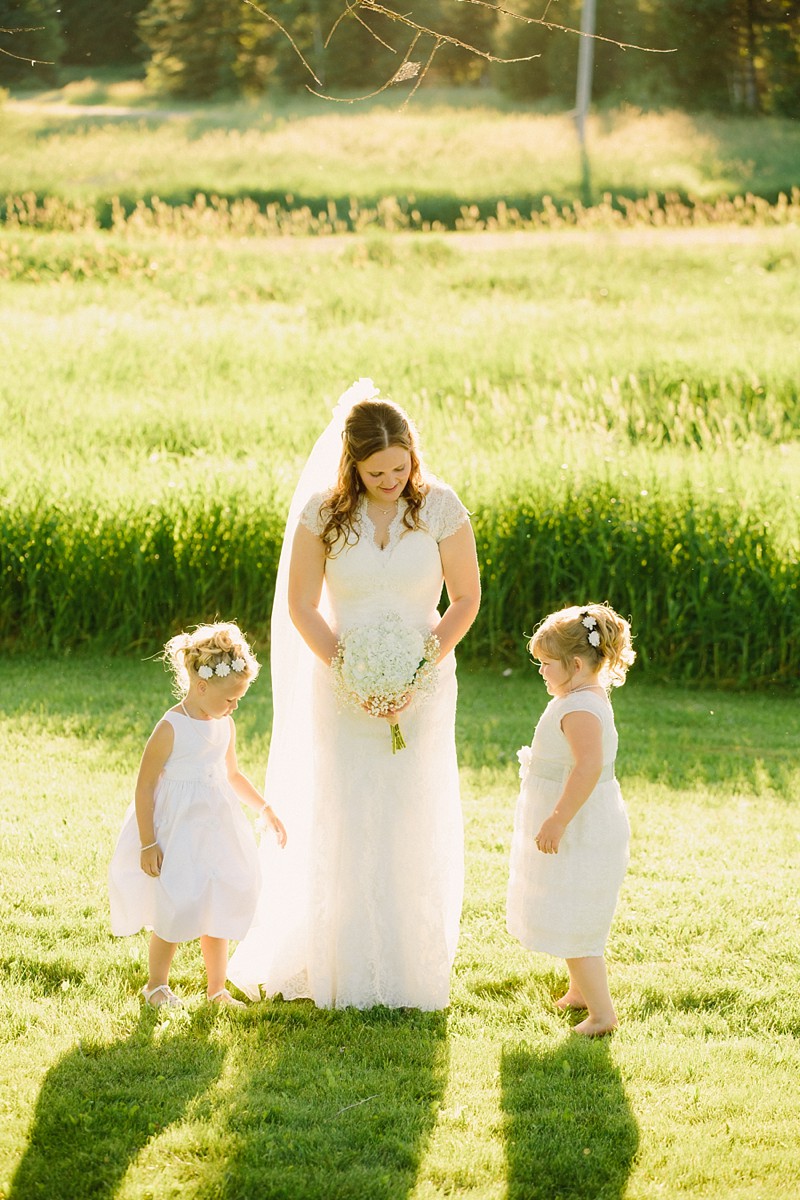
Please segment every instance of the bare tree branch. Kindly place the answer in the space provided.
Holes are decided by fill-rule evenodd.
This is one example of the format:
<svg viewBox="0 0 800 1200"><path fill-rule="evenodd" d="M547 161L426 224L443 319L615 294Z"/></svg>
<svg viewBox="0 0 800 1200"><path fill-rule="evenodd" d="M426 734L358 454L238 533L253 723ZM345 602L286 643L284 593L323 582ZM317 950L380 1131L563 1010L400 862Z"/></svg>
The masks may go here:
<svg viewBox="0 0 800 1200"><path fill-rule="evenodd" d="M469 44L457 37L423 25L411 18L386 7L377 0L352 0L352 3L382 15L421 34L429 36L441 45L447 43L465 50L488 61L506 63L529 61L541 56L536 54L511 58L503 58ZM486 3L486 7L496 9L494 4ZM473 0L460 0L460 2L473 2Z"/></svg>
<svg viewBox="0 0 800 1200"><path fill-rule="evenodd" d="M244 3L248 5L269 21L274 24L287 39L305 67L320 87L321 82L312 68L300 50L289 32L274 15L260 7L252 0L243 0Z"/></svg>
<svg viewBox="0 0 800 1200"><path fill-rule="evenodd" d="M505 58L478 47L443 29L423 24L410 13L398 11L379 0L342 0L343 7L323 43L327 50L342 21L348 16L358 21L379 44L393 53L399 53L366 20L364 14L372 13L408 31L412 38L401 65L384 84L369 93L351 98L335 97L306 85L312 94L328 100L349 103L370 99L380 94L395 84L414 78L414 85L403 104L403 108L427 75L436 54L446 44L493 63L506 64L531 61L542 56L534 54ZM454 0L455 3L473 5L525 24L610 44L622 50L637 50L649 53L673 53L674 49L661 49L634 44L567 26L546 19L552 0L546 0L543 17L527 16L492 0ZM321 82L288 31L268 9L262 8L252 0L243 0L276 26L287 38L303 64L320 87ZM411 54L422 36L432 39L433 47L425 64L411 62Z"/></svg>
<svg viewBox="0 0 800 1200"><path fill-rule="evenodd" d="M307 89L313 94L321 98L337 102L348 103L353 103L372 98L395 84L414 77L418 74L421 64L410 61L410 57L421 34L417 34L409 46L404 59L399 68L391 78L378 88L369 94L351 98L330 96L316 91L306 84ZM418 85L414 86L411 95Z"/></svg>
<svg viewBox="0 0 800 1200"><path fill-rule="evenodd" d="M24 62L30 62L32 66L37 65L55 65L52 60L43 60L24 55L18 55L0 46L0 53L8 57ZM39 32L43 27L22 27L10 28L0 27L0 34L6 34L13 35L19 33Z"/></svg>
<svg viewBox="0 0 800 1200"><path fill-rule="evenodd" d="M327 49L334 33L343 19L347 16L351 16L359 22L377 42L393 53L397 53L396 49L383 40L361 16L357 11L358 0L347 0L346 6L334 23L325 41L324 46Z"/></svg>
<svg viewBox="0 0 800 1200"><path fill-rule="evenodd" d="M587 35L580 30L549 21L544 18L534 18L503 7L492 0L455 0L456 3L468 4L489 9L494 12L529 25L535 25L551 30L566 33L571 33L583 37L590 37L594 40L609 43L621 49L631 49L651 53L675 53L675 48L662 50L623 42L616 39L596 34ZM375 0L352 0L352 2L360 4L367 8L379 11L404 23L419 27L413 20L401 16L386 8ZM447 38L464 48L479 54L475 49L457 39ZM496 59L492 61L524 61L519 59L500 60ZM546 12L550 5L548 1Z"/></svg>

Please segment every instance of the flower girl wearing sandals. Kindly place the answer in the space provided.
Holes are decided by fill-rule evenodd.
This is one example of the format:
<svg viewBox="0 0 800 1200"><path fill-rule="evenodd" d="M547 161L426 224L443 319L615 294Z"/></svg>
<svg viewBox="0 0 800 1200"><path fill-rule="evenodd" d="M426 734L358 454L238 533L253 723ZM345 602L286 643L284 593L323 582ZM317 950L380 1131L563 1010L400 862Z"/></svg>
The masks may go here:
<svg viewBox="0 0 800 1200"><path fill-rule="evenodd" d="M281 822L237 765L233 712L260 670L258 663L237 625L220 622L172 637L162 655L172 673L179 700L156 725L143 752L133 802L129 805L109 869L111 925L114 935L130 936L144 927L151 930L148 983L142 990L146 1003L155 1008L182 1006L169 986L169 970L178 943L199 938L206 970L208 999L215 1004L244 1007L227 989L228 939L243 939L254 913L260 882L255 838L240 803L260 811L262 826L271 828L282 847L287 837Z"/></svg>

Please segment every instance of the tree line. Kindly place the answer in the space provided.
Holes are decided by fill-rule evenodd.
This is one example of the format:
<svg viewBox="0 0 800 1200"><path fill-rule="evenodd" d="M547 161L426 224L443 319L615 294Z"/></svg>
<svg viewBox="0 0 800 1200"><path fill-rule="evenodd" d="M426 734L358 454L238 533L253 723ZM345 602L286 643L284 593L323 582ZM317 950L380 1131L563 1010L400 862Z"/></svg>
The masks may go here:
<svg viewBox="0 0 800 1200"><path fill-rule="evenodd" d="M110 5L93 0L0 0L0 86L39 86L55 83L60 67L130 67L143 72L153 90L190 99L311 90L344 98L368 94L394 80L426 73L426 81L476 86L489 82L517 101L573 101L582 0L508 0L502 5L476 0L428 0L408 8L393 0L217 0L122 0ZM800 116L800 0L598 0L593 95L600 102Z"/></svg>

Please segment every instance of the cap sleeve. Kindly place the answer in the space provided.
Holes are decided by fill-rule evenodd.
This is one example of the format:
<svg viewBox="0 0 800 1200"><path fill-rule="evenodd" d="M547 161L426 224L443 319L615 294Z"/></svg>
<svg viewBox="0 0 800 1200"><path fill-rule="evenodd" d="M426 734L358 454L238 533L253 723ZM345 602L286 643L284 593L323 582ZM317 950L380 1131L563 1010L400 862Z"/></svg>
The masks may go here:
<svg viewBox="0 0 800 1200"><path fill-rule="evenodd" d="M612 715L609 700L589 692L582 692L559 698L558 703L558 719L560 723L564 716L572 712L588 712L596 717L604 726Z"/></svg>
<svg viewBox="0 0 800 1200"><path fill-rule="evenodd" d="M464 524L469 521L469 513L453 489L435 480L426 497L423 514L426 525L430 533L438 543L456 532Z"/></svg>
<svg viewBox="0 0 800 1200"><path fill-rule="evenodd" d="M321 536L324 524L321 518L321 510L330 493L324 492L312 495L301 511L298 519L298 523L309 529L317 536Z"/></svg>

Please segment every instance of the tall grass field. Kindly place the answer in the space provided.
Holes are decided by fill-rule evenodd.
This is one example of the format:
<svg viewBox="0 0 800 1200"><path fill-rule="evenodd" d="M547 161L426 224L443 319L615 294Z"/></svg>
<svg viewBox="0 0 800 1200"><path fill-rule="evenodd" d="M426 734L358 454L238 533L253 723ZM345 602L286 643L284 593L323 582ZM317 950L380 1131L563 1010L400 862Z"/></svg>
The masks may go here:
<svg viewBox="0 0 800 1200"><path fill-rule="evenodd" d="M534 669L461 671L458 738L467 839L466 901L450 1006L445 1013L317 1011L307 1002L264 1001L239 1014L209 1010L202 998L204 975L196 943L179 949L172 985L191 1001L186 1015L160 1020L137 999L146 971L146 935L114 940L108 930L106 872L144 741L170 701L168 679L159 664L104 656L52 661L5 660L0 708L0 876L3 892L0 1102L0 1195L5 1200L190 1197L206 1200L433 1200L456 1197L474 1200L756 1200L797 1195L800 1086L796 848L799 831L795 700L647 684L635 667L614 701L621 738L619 772L633 827L632 858L609 945L610 976L621 1024L613 1038L587 1045L552 1005L565 979L563 963L523 951L505 932L504 903L517 777L516 748L527 741L547 697ZM261 678L237 713L239 761L259 781L268 749L269 687Z"/></svg>
<svg viewBox="0 0 800 1200"><path fill-rule="evenodd" d="M457 488L474 514L485 594L480 617L463 653L521 663L525 634L548 609L583 595L608 600L635 618L643 670L726 684L793 682L798 671L798 366L798 229L723 227L714 229L276 239L8 230L0 238L2 504L0 508L0 640L10 650L155 647L174 626L219 611L236 614L264 644L285 510L298 469L342 389L367 374L417 419L429 467Z"/></svg>

